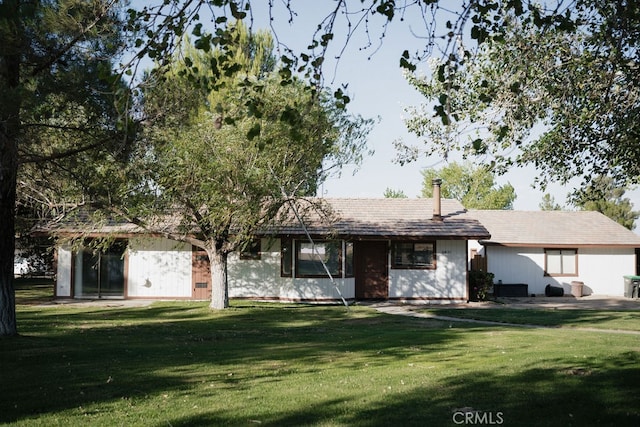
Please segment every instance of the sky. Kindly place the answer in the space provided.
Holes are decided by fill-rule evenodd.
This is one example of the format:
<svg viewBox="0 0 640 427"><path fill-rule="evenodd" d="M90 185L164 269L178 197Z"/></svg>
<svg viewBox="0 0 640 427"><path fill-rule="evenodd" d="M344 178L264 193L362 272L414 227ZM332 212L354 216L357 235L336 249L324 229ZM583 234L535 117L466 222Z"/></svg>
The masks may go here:
<svg viewBox="0 0 640 427"><path fill-rule="evenodd" d="M348 107L349 111L367 118L379 117L380 121L369 135L368 144L376 153L365 159L359 169L345 168L340 176L329 178L319 190L319 195L327 197L382 197L387 188L404 192L409 197L420 197L423 178L420 172L427 168L441 168L447 164L440 158L422 158L410 164L401 165L394 161L396 154L393 141L400 138L406 143L417 145L423 144L416 136L407 132L403 119L405 106L419 106L425 99L404 79L399 63L400 56L406 48L411 52L424 48L425 41L419 37L424 30L424 24L417 15L404 16L402 22L397 16L392 25L387 28L385 37L380 45L379 40L382 18L371 20L369 39L364 31L360 30L349 43L337 62L332 59L344 46L344 34L336 33L325 59L325 74L326 82L336 88L343 84L348 84L346 91L352 100ZM275 23L278 39L289 47L299 50L309 44L313 30L334 5L334 0L292 2L296 15L289 26L281 3L276 2ZM545 191L531 187L537 171L532 167L524 168L514 168L504 175L495 177L499 186L509 183L514 187L517 197L514 203L514 210L539 210L539 205L545 192L550 193L560 205L566 204L566 195L572 190L571 186L549 183ZM640 190L626 192L636 208L640 210ZM268 11L256 9L254 2L255 17L254 26L260 29L260 20ZM418 70L426 71L427 63L418 65ZM344 21L338 21L336 27L345 29ZM361 1L349 2L357 6ZM371 47L363 49L371 40ZM456 159L455 152L450 158Z"/></svg>
<svg viewBox="0 0 640 427"><path fill-rule="evenodd" d="M354 114L359 114L366 118L381 118L368 137L368 147L376 153L366 158L357 170L351 167L345 168L340 176L328 179L318 191L318 195L328 197L383 197L386 188L403 192L409 197L420 197L423 179L420 171L429 168L441 168L447 164L440 158L421 158L415 162L403 165L393 162L397 154L392 142L400 137L405 143L416 145L423 144L418 138L407 132L403 119L405 107L418 105L424 102L424 98L406 82L399 65L399 59L405 48L412 52L424 48L425 40L420 38L425 26L416 13L401 17L396 16L394 23L386 29L386 37L379 43L383 20L381 16L375 17L369 22L370 34L360 29L344 49L345 34L337 31L325 59L324 71L326 83L334 89L347 83L346 92L352 100L347 109ZM252 2L254 29L268 28L269 16L267 5L272 2L275 6L273 26L276 30L277 40L298 52L303 51L312 39L313 31L335 5L335 0L300 0L291 2L295 13L291 25L283 0L266 2L259 0ZM509 183L515 188L516 198L513 208L519 210L538 210L544 192L531 186L536 173L535 169L514 168L505 175L496 177L498 185ZM548 182L547 190L562 206L566 201L566 196L573 188ZM640 210L640 190L636 189L626 194L632 201L636 209ZM336 27L344 31L346 25L343 17L339 17ZM350 0L349 4L357 8L361 4L360 0ZM418 70L426 71L427 63L419 64ZM340 61L332 59L341 52ZM135 3L147 3L143 0L139 0ZM455 153L451 158L456 159Z"/></svg>

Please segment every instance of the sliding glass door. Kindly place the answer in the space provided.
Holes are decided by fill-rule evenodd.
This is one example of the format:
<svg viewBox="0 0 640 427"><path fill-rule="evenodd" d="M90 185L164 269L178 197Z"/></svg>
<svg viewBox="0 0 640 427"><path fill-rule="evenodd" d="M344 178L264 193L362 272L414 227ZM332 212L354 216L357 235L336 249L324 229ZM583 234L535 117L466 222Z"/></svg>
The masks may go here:
<svg viewBox="0 0 640 427"><path fill-rule="evenodd" d="M77 252L75 262L75 278L74 282L75 292L75 296L81 298L120 298L124 297L124 259L125 243L117 242L104 252L95 252L86 249Z"/></svg>

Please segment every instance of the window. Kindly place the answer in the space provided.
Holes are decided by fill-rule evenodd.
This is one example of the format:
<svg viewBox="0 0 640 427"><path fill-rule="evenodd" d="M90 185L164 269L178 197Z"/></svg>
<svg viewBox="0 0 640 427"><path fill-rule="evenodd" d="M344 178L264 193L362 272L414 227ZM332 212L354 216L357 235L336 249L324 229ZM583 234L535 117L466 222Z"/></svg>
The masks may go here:
<svg viewBox="0 0 640 427"><path fill-rule="evenodd" d="M341 277L341 273L342 241L320 241L313 243L301 241L296 241L296 277L328 277L323 262L333 277Z"/></svg>
<svg viewBox="0 0 640 427"><path fill-rule="evenodd" d="M545 249L545 275L552 276L577 276L577 249Z"/></svg>
<svg viewBox="0 0 640 427"><path fill-rule="evenodd" d="M354 246L353 242L345 242L345 277L354 277Z"/></svg>
<svg viewBox="0 0 640 427"><path fill-rule="evenodd" d="M305 240L293 240L289 238L281 238L281 277L293 277L295 272L295 277L329 277L323 263L325 263L332 277L336 278L347 277L354 277L353 267L354 259L354 247L353 242L337 241L316 241L314 245Z"/></svg>
<svg viewBox="0 0 640 427"><path fill-rule="evenodd" d="M293 251L293 241L289 238L281 238L281 277L292 277Z"/></svg>
<svg viewBox="0 0 640 427"><path fill-rule="evenodd" d="M241 260L261 260L261 239L257 238L252 240L241 250L240 255Z"/></svg>
<svg viewBox="0 0 640 427"><path fill-rule="evenodd" d="M392 245L392 267L398 269L433 269L436 267L434 255L435 253L435 242L394 242Z"/></svg>

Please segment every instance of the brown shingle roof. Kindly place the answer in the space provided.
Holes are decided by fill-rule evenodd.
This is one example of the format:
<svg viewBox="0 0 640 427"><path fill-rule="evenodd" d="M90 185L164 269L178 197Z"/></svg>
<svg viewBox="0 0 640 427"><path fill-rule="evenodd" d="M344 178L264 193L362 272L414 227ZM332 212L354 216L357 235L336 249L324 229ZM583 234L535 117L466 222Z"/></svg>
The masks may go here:
<svg viewBox="0 0 640 427"><path fill-rule="evenodd" d="M526 211L494 210L470 210L469 215L475 218L487 228L491 235L490 239L482 241L482 243L509 246L583 247L594 246L623 247L640 247L640 236L598 212L592 211Z"/></svg>
<svg viewBox="0 0 640 427"><path fill-rule="evenodd" d="M442 198L441 205L443 221L433 221L433 199L386 198L382 199L346 198L327 198L325 199L309 199L309 203L324 203L332 213L332 221L322 220L316 210L306 210L304 221L310 233L316 235L335 234L333 235L366 238L434 238L463 240L489 238L489 233L478 221L470 216L458 201ZM286 223L275 228L279 234L303 234L303 230L299 223L290 217ZM305 211L304 202L301 202L301 210Z"/></svg>
<svg viewBox="0 0 640 427"><path fill-rule="evenodd" d="M486 228L476 219L470 216L458 201L449 199L441 199L442 222L433 220L433 199L405 199L383 198L372 199L354 198L309 198L296 201L308 231L315 236L326 236L331 235L350 238L388 239L392 238L474 240L487 239L491 236ZM121 219L113 218L105 218L101 222L84 214L77 216L71 216L59 223L51 224L41 229L42 232L73 233L82 232L87 235L120 234L137 234L146 233L144 229ZM273 224L263 229L261 234L304 235L304 229L286 204L284 214ZM176 215L168 214L156 222L153 228L159 231L177 233L179 229Z"/></svg>

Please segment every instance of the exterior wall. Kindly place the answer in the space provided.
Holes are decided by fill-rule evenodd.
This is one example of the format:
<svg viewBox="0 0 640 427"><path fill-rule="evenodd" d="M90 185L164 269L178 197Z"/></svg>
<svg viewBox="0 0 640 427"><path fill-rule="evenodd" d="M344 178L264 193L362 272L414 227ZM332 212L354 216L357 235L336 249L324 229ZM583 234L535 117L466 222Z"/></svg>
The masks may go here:
<svg viewBox="0 0 640 427"><path fill-rule="evenodd" d="M335 278L336 287L329 279L280 277L280 239L262 239L261 260L241 260L238 252L230 253L228 260L229 294L230 298L256 298L290 300L339 300L341 296L347 299L355 299L355 278ZM125 296L131 298L192 298L192 251L190 245L166 239L156 238L134 238L129 241L127 254L128 262ZM448 300L465 300L467 296L467 250L466 241L445 241L436 241L437 268L433 270L389 269L389 298L400 299ZM58 251L58 276L56 291L57 297L71 297L72 255L70 248L60 247Z"/></svg>
<svg viewBox="0 0 640 427"><path fill-rule="evenodd" d="M128 252L128 268L126 296L138 298L192 298L192 252L191 245L171 240L160 238L134 238L129 241Z"/></svg>
<svg viewBox="0 0 640 427"><path fill-rule="evenodd" d="M435 270L391 269L389 277L389 297L400 299L467 300L467 264L466 241L436 241L436 249L437 257Z"/></svg>
<svg viewBox="0 0 640 427"><path fill-rule="evenodd" d="M329 279L319 278L303 278L281 277L280 270L281 245L279 239L262 239L261 260L241 260L237 251L229 254L228 263L229 297L234 298L255 298L293 300L340 300L340 293L345 299L352 299L355 295L355 280L351 278L335 278L339 292Z"/></svg>
<svg viewBox="0 0 640 427"><path fill-rule="evenodd" d="M587 291L591 290L591 293L605 295L620 296L624 296L624 275L635 275L636 263L635 249L631 248L604 248L602 249L578 249L578 271L580 276L579 280L584 282Z"/></svg>
<svg viewBox="0 0 640 427"><path fill-rule="evenodd" d="M56 281L55 296L61 298L71 298L71 277L72 255L71 247L60 246L57 251L57 262Z"/></svg>
<svg viewBox="0 0 640 427"><path fill-rule="evenodd" d="M583 291L584 295L593 294L620 296L624 295L623 276L635 273L635 250L631 248L578 248L578 275L565 277L550 277L544 275L545 259L544 248L504 247L490 246L485 248L489 272L494 273L496 283L500 280L504 283L527 283L529 294L544 294L546 285L562 286L566 294L570 294L572 281L580 281L584 283L585 287Z"/></svg>

